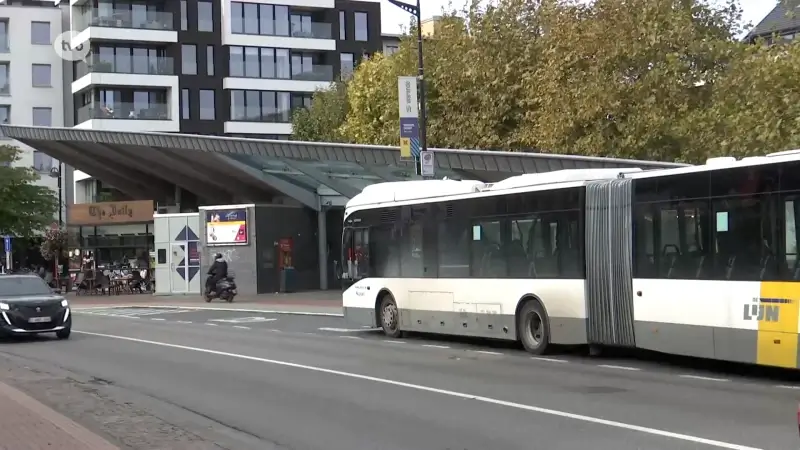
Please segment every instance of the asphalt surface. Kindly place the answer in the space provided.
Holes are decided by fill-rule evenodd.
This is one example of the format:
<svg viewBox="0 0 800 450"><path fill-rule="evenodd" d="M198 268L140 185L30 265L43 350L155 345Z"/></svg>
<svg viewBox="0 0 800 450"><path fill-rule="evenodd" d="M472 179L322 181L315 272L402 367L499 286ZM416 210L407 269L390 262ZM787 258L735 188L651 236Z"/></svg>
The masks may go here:
<svg viewBox="0 0 800 450"><path fill-rule="evenodd" d="M794 382L719 372L696 371L684 366L664 366L648 361L592 359L570 354L533 358L511 345L415 337L399 340L386 339L374 331L350 327L340 318L242 312L137 309L99 310L76 312L74 336L68 341L37 339L1 344L0 354L76 373L115 387L117 395L130 398L150 415L225 449L358 450L517 450L632 450L691 449L782 450L800 447L796 417L800 392ZM148 442L142 436L141 449L185 447Z"/></svg>

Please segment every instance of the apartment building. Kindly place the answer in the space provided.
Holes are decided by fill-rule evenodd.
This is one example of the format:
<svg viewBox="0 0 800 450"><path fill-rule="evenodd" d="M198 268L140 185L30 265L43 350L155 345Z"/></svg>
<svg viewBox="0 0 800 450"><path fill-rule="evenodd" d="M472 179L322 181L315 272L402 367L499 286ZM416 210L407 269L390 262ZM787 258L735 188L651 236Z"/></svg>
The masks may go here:
<svg viewBox="0 0 800 450"><path fill-rule="evenodd" d="M745 40L749 42L755 42L761 38L768 44L788 43L800 37L800 15L797 14L800 10L800 1L796 0L786 0L778 2L768 15L751 30L746 37Z"/></svg>
<svg viewBox="0 0 800 450"><path fill-rule="evenodd" d="M63 32L67 22L65 11L55 6L52 0L6 0L0 3L0 122L6 124L63 127L69 110L65 103L64 86L65 66L52 45L56 37ZM32 167L41 175L37 184L51 188L56 196L59 190L59 178L68 178L61 186L66 186L71 178L71 168L61 166L60 162L19 142L0 137L0 145L12 145L21 149L21 159L14 165ZM66 200L66 193L62 191L62 197Z"/></svg>
<svg viewBox="0 0 800 450"><path fill-rule="evenodd" d="M380 27L380 3L376 1L328 0L157 0L145 2L122 0L69 0L74 45L89 45L91 55L86 60L76 62L71 89L75 104L76 127L90 129L171 132L280 138L291 136L291 110L310 104L312 93L350 71L364 55L382 50Z"/></svg>

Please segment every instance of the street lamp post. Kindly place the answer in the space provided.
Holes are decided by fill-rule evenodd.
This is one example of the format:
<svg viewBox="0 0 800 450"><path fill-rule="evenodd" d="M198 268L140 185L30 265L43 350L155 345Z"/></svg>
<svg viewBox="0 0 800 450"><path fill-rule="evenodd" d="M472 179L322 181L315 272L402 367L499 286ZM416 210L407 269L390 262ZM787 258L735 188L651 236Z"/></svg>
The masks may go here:
<svg viewBox="0 0 800 450"><path fill-rule="evenodd" d="M420 113L419 121L420 129L420 147L423 152L427 152L427 122L426 99L426 94L424 74L423 41L421 27L421 11L420 0L416 0L416 5L412 5L396 0L389 0L390 3L415 16L417 25L418 70ZM415 168L417 176L421 174L421 161L418 157L415 162Z"/></svg>
<svg viewBox="0 0 800 450"><path fill-rule="evenodd" d="M62 184L62 180L63 176L62 169L62 164L59 160L58 168L51 168L50 176L57 179L58 210L58 223L60 228L63 227L63 213Z"/></svg>

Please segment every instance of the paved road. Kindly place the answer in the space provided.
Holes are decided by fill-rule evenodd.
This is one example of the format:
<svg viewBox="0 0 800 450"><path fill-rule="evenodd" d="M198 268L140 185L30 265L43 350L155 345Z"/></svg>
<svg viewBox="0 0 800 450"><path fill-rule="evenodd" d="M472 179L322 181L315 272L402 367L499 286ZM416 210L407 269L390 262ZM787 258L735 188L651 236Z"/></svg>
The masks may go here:
<svg viewBox="0 0 800 450"><path fill-rule="evenodd" d="M3 344L0 351L80 373L147 399L147 412L209 439L225 449L360 450L460 450L511 449L558 450L775 449L798 448L799 441L796 420L799 392L794 385L777 386L774 382L736 377L711 377L674 369L565 357L534 359L512 348L420 339L388 340L369 330L348 331L340 318L269 314L150 310L144 311L117 311L118 316L78 313L74 338L66 342L38 340ZM219 320L261 316L259 321L224 322Z"/></svg>

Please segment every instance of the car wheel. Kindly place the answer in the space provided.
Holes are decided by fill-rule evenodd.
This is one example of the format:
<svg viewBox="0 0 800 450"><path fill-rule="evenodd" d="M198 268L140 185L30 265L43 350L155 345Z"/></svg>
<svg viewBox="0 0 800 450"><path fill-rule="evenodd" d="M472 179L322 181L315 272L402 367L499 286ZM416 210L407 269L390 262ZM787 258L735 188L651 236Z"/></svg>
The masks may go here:
<svg viewBox="0 0 800 450"><path fill-rule="evenodd" d="M381 325L384 333L388 336L394 338L398 338L402 337L402 332L399 328L400 322L400 314L395 301L391 294L387 294L382 298L380 309L380 313Z"/></svg>
<svg viewBox="0 0 800 450"><path fill-rule="evenodd" d="M523 306L518 319L518 334L521 342L526 351L535 355L541 355L545 353L549 344L549 320L546 313L540 303L536 301L529 301Z"/></svg>
<svg viewBox="0 0 800 450"><path fill-rule="evenodd" d="M62 340L69 339L69 338L71 334L71 327L67 328L65 328L56 332L56 334L57 338Z"/></svg>

